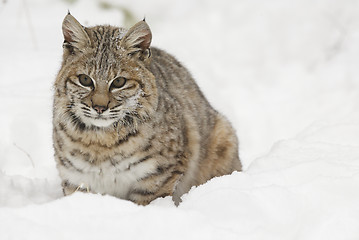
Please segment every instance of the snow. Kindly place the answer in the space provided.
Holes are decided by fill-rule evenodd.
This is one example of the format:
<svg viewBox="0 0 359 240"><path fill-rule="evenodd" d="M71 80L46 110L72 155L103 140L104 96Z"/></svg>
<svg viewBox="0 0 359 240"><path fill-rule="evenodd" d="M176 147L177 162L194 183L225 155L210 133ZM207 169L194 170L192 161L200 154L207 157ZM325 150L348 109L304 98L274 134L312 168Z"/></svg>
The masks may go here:
<svg viewBox="0 0 359 240"><path fill-rule="evenodd" d="M1 104L0 126L0 239L233 239L326 239L359 240L359 54L359 2L355 0L292 0L248 0L234 1L198 0L106 1L116 7L109 9L99 8L99 1L76 1L14 0L0 2L0 100ZM153 32L153 44L172 53L189 68L210 102L230 119L237 131L240 141L240 156L246 171L213 179L185 195L179 207L175 207L169 197L156 200L145 207L109 196L78 193L63 198L53 156L51 133L52 84L60 65L62 50L61 23L68 10L84 25L107 24L120 25L126 21L121 6L132 11L135 19L141 20L144 15Z"/></svg>

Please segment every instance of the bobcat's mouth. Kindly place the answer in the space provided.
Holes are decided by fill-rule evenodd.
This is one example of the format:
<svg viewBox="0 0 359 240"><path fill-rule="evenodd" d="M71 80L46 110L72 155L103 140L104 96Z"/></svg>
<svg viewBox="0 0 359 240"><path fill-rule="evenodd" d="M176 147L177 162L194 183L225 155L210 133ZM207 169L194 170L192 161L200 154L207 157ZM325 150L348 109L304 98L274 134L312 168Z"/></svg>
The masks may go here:
<svg viewBox="0 0 359 240"><path fill-rule="evenodd" d="M85 124L93 125L99 127L108 127L112 125L113 123L117 121L117 118L112 117L106 112L100 114L96 113L89 114L87 113L83 113L84 119Z"/></svg>
<svg viewBox="0 0 359 240"><path fill-rule="evenodd" d="M107 110L100 113L96 112L95 110L88 107L79 107L76 109L77 114L80 118L83 123L87 126L94 126L103 128L111 126L114 123L118 120L117 117L115 117L110 114L110 110Z"/></svg>

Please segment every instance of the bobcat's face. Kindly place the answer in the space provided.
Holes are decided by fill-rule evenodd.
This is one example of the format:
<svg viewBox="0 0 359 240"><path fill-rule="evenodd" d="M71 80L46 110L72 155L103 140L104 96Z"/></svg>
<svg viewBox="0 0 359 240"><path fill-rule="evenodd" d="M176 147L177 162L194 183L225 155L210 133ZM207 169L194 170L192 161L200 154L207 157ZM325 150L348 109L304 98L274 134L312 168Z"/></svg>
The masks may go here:
<svg viewBox="0 0 359 240"><path fill-rule="evenodd" d="M136 65L136 62L129 59L123 65L124 59L119 58L119 60L103 72L96 71L96 57L91 58L86 55L84 64L73 64L74 66L68 77L66 77L65 88L67 91L66 97L73 112L81 121L87 125L92 125L100 127L106 127L118 121L127 121L129 117L144 118L150 112L140 115L140 113L147 109L149 111L153 106L147 99L153 90L151 83L154 79L153 75L141 65ZM128 62L132 62L132 66L128 67Z"/></svg>
<svg viewBox="0 0 359 240"><path fill-rule="evenodd" d="M66 34L64 33L65 38L64 61L55 85L58 88L62 88L61 95L66 110L71 116L74 121L79 121L83 123L87 126L108 127L116 123L125 124L131 124L135 120L143 120L150 117L156 108L157 102L157 94L154 76L146 67L149 56L148 46L142 50L141 40L146 38L140 28L140 34L131 28L126 34L123 29L106 26L100 26L91 28L75 29L77 23L71 22L75 27L69 24L69 34L77 33L76 38L71 35L72 38L66 39ZM139 24L147 24L143 22Z"/></svg>

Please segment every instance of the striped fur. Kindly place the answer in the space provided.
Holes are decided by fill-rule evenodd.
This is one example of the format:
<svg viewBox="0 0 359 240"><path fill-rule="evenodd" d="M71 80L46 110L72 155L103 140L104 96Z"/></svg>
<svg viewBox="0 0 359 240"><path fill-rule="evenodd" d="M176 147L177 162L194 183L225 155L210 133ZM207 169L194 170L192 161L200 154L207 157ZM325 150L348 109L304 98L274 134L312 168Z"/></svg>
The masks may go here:
<svg viewBox="0 0 359 240"><path fill-rule="evenodd" d="M238 145L236 135L229 122L211 107L188 72L175 58L163 51L156 48L149 49L152 35L145 21L141 21L128 30L121 28L109 26L82 27L72 15L68 14L63 21L64 45L63 63L55 82L53 117L53 141L58 171L63 181L62 185L65 196L79 190L111 195L145 205L158 197L171 196L177 205L180 201L180 197L193 186L199 185L214 177L241 170L241 164L238 157ZM83 73L91 79L90 86L85 86L79 78ZM119 77L127 79L123 86L116 88L113 82Z"/></svg>

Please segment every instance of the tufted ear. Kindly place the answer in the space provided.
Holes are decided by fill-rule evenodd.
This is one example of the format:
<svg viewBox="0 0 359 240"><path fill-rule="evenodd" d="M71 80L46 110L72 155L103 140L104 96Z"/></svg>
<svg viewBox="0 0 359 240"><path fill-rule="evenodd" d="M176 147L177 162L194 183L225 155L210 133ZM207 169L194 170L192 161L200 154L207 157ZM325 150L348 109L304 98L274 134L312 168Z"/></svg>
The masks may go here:
<svg viewBox="0 0 359 240"><path fill-rule="evenodd" d="M72 51L75 49L73 48L79 49L83 48L90 44L90 40L89 37L85 31L83 26L69 13L68 13L64 19L62 24L62 28L64 39L64 46Z"/></svg>
<svg viewBox="0 0 359 240"><path fill-rule="evenodd" d="M141 52L142 54L146 53L148 54L150 53L149 49L151 42L152 38L152 34L150 29L147 23L144 20L139 22L129 29L128 31L122 39L120 44L126 51L127 49L128 54L133 54L137 52Z"/></svg>

